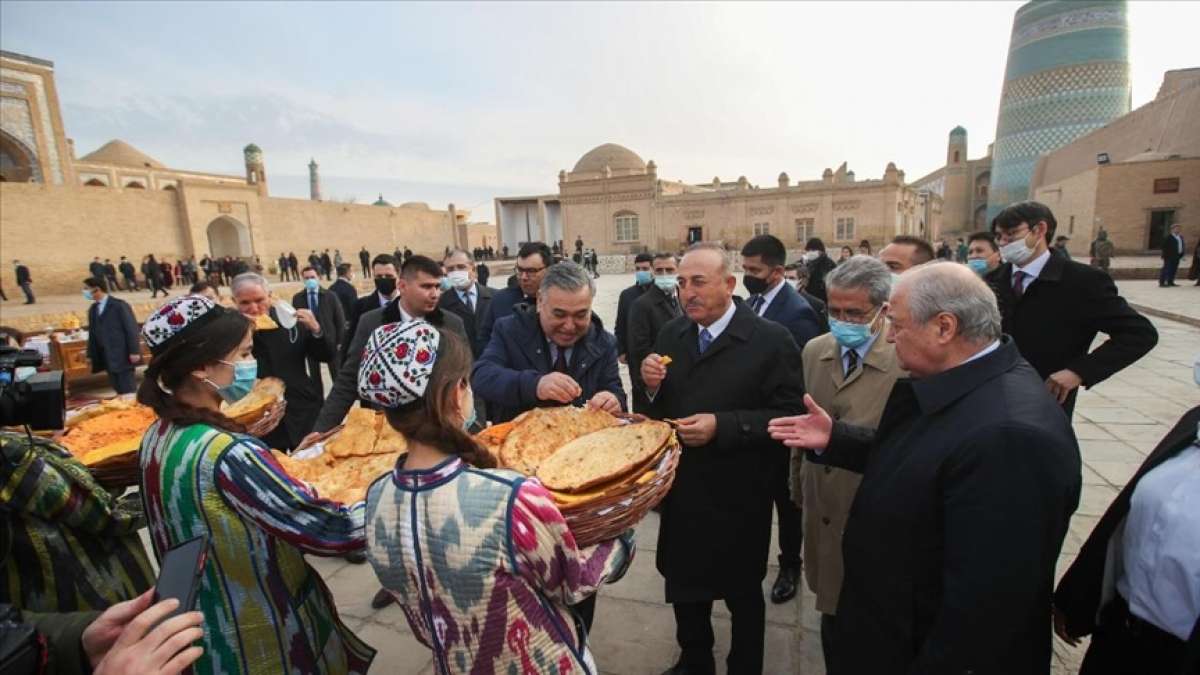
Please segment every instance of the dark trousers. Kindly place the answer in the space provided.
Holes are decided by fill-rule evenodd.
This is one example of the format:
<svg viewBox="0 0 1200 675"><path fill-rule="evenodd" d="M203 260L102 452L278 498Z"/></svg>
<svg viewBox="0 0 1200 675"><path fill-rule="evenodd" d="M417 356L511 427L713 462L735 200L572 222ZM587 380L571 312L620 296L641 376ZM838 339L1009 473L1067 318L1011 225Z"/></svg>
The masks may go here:
<svg viewBox="0 0 1200 675"><path fill-rule="evenodd" d="M582 626L583 634L590 634L594 619L596 600L597 595L592 595L579 603L571 606L578 623L582 625L577 627L577 633Z"/></svg>
<svg viewBox="0 0 1200 675"><path fill-rule="evenodd" d="M117 372L108 371L107 374L110 385L117 394L126 394L136 392L135 376L135 372L133 368Z"/></svg>
<svg viewBox="0 0 1200 675"><path fill-rule="evenodd" d="M364 278L371 278L371 272L370 267L368 263L362 263L362 274Z"/></svg>
<svg viewBox="0 0 1200 675"><path fill-rule="evenodd" d="M1185 669L1186 645L1184 641L1132 615L1125 600L1118 594L1101 611L1099 625L1093 635L1079 671L1080 675L1139 675L1151 673L1172 675L1195 672L1195 663L1191 664L1193 669Z"/></svg>
<svg viewBox="0 0 1200 675"><path fill-rule="evenodd" d="M138 290L138 285L135 278L126 276L124 277L125 281L126 290Z"/></svg>
<svg viewBox="0 0 1200 675"><path fill-rule="evenodd" d="M731 648L727 661L727 669L730 674L753 675L762 673L765 625L765 603L761 591L749 595L728 597L724 601L731 614ZM677 626L676 637L681 649L680 663L696 673L715 673L713 650L715 639L711 623L712 601L677 603L672 604Z"/></svg>
<svg viewBox="0 0 1200 675"><path fill-rule="evenodd" d="M1160 272L1159 285L1171 285L1175 284L1175 279L1181 258L1163 259L1163 266Z"/></svg>
<svg viewBox="0 0 1200 675"><path fill-rule="evenodd" d="M777 454L772 464L771 487L772 497L778 518L778 533L780 548L778 559L780 568L799 567L801 563L802 537L802 509L792 500L789 489L790 457L787 451L774 450Z"/></svg>
<svg viewBox="0 0 1200 675"><path fill-rule="evenodd" d="M32 290L32 286L31 282L25 282L20 284L20 286L26 298L26 304L31 304L35 303L35 299L34 294Z"/></svg>
<svg viewBox="0 0 1200 675"><path fill-rule="evenodd" d="M825 667L827 673L834 672L833 663L833 658L835 641L834 636L834 627L835 615L827 614L822 613L820 619L821 643Z"/></svg>

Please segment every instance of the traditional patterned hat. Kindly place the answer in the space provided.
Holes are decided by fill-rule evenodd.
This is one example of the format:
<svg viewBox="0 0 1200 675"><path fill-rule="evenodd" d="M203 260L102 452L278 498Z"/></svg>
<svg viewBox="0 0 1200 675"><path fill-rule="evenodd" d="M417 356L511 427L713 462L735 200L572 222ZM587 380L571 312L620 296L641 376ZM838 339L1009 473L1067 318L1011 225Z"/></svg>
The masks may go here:
<svg viewBox="0 0 1200 675"><path fill-rule="evenodd" d="M204 296L194 295L186 295L169 301L162 306L143 323L142 334L153 355L157 355L170 346L175 338L186 331L195 329L207 323L228 311Z"/></svg>
<svg viewBox="0 0 1200 675"><path fill-rule="evenodd" d="M364 350L358 377L358 393L362 398L389 408L398 408L422 398L437 356L440 339L438 330L422 319L403 323L392 323L381 326L372 333Z"/></svg>

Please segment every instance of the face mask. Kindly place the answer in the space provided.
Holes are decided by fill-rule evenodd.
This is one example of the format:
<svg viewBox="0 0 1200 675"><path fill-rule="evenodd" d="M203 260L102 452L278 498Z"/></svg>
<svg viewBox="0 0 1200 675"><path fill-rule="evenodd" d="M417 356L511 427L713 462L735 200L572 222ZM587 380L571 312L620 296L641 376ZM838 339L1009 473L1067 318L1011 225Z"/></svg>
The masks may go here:
<svg viewBox="0 0 1200 675"><path fill-rule="evenodd" d="M665 292L670 292L675 290L678 285L678 276L674 274L667 274L655 276L653 280L656 286L661 290Z"/></svg>
<svg viewBox="0 0 1200 675"><path fill-rule="evenodd" d="M763 279L748 274L744 274L743 279L743 284L751 294L761 294L767 290L767 282Z"/></svg>
<svg viewBox="0 0 1200 675"><path fill-rule="evenodd" d="M981 258L976 258L967 260L967 264L977 275L982 276L986 274L988 270L988 265L986 260Z"/></svg>
<svg viewBox="0 0 1200 675"><path fill-rule="evenodd" d="M94 301L94 299L91 292L87 290L84 290L81 292L84 299L90 302Z"/></svg>
<svg viewBox="0 0 1200 675"><path fill-rule="evenodd" d="M450 290L452 286L450 279L446 276L444 276L439 279L439 290L444 292Z"/></svg>
<svg viewBox="0 0 1200 675"><path fill-rule="evenodd" d="M637 270L635 273L635 283L638 285L646 285L652 282L653 278L653 273L648 270Z"/></svg>
<svg viewBox="0 0 1200 675"><path fill-rule="evenodd" d="M799 279L786 279L785 277L785 282L794 289L799 290Z"/></svg>
<svg viewBox="0 0 1200 675"><path fill-rule="evenodd" d="M1021 238L1001 246L1000 253L1003 261L1019 266L1023 265L1031 259L1035 253L1035 249L1029 248L1025 242L1025 238Z"/></svg>
<svg viewBox="0 0 1200 675"><path fill-rule="evenodd" d="M804 260L810 262L814 260L819 257L819 251L806 251L803 256Z"/></svg>
<svg viewBox="0 0 1200 675"><path fill-rule="evenodd" d="M222 399L229 403L235 402L247 396L253 387L257 374L257 361L253 360L233 362L233 363L221 360L220 363L232 366L234 374L234 380L226 385L220 387L206 378L204 381L215 388Z"/></svg>
<svg viewBox="0 0 1200 675"><path fill-rule="evenodd" d="M312 278L308 278L304 280L304 287L309 291L314 291L318 290L319 286L319 280Z"/></svg>
<svg viewBox="0 0 1200 675"><path fill-rule="evenodd" d="M469 272L465 270L456 270L448 273L446 278L447 278L451 286L461 289L465 289L470 286L470 279Z"/></svg>
<svg viewBox="0 0 1200 675"><path fill-rule="evenodd" d="M868 322L861 324L841 321L831 318L829 320L830 332L839 344L850 349L855 349L868 341L872 334L871 326L878 314L878 309L876 313Z"/></svg>
<svg viewBox="0 0 1200 675"><path fill-rule="evenodd" d="M384 296L390 297L395 292L396 286L396 279L391 277L379 277L374 280L376 291Z"/></svg>

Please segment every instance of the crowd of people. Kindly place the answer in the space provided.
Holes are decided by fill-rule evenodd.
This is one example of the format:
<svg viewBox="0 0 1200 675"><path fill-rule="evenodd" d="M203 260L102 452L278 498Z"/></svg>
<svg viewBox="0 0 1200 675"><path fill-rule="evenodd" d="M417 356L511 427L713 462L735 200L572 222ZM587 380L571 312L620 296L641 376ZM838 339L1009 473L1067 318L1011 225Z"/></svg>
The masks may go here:
<svg viewBox="0 0 1200 675"><path fill-rule="evenodd" d="M990 229L936 248L922 238L898 235L875 254L866 240L832 259L819 237L806 242L802 258L790 264L782 241L759 234L740 248L741 277L728 250L711 242L635 258L634 284L622 292L611 331L594 312L596 270L563 256L561 244L523 243L506 287L488 287L477 252L449 248L440 262L410 251L359 256L375 288L357 298L350 263L314 250L297 277L305 284L285 307L262 272L244 270L228 279L234 307L214 302L211 285L168 301L139 329L152 354L136 397L159 417L141 441L140 509L116 533L145 522L155 556L201 533L211 539L195 612L146 632L164 608L149 606L146 574L135 552L107 596L85 607L12 591L28 583L11 559L0 566L0 601L31 612L93 611L79 625L120 614L114 645L90 664L153 654L157 673L367 672L375 652L338 619L337 603L304 555L340 556L372 566L380 585L371 605L398 603L413 634L434 656L437 672L596 672L606 655L592 653L590 637L599 586L620 581L636 553L633 531L582 549L540 483L496 466L470 434L540 406L576 405L670 421L683 447L673 486L661 504L655 559L674 618L679 658L668 674L716 673L712 603L725 603L732 627L727 673L779 672L764 662L767 602L787 603L805 582L815 595L828 673L1050 673L1052 631L1069 643L1092 636L1081 674L1193 673L1200 663L1199 407L1187 412L1120 493L1057 585L1054 572L1081 490L1083 468L1072 420L1078 389L1094 386L1137 361L1158 343L1156 328L1123 300L1108 274L1057 251L1057 221L1046 205L1023 201L999 212ZM329 501L287 475L268 450L304 447L340 424L354 404L375 409L407 440L407 452L353 505ZM106 269L88 278L93 365L108 372L115 390L132 390L136 331L126 304L108 294ZM220 412L265 375L283 379L288 407L280 425L260 439ZM49 482L72 469L47 445L5 453L9 463L42 461ZM45 509L30 482L6 463L0 486ZM82 628L50 643L61 655L96 652ZM764 598L773 520L778 523L778 575ZM325 395L320 364L327 366L333 388ZM577 239L574 258L595 258ZM255 330L264 314L281 328Z"/></svg>

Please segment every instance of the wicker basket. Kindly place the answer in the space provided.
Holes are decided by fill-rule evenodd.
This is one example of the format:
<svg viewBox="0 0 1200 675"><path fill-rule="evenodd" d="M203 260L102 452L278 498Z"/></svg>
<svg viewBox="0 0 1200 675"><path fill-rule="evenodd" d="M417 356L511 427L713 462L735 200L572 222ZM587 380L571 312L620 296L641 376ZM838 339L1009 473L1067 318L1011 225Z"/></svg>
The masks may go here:
<svg viewBox="0 0 1200 675"><path fill-rule="evenodd" d="M664 499L673 483L681 452L678 444L673 444L666 451L657 466L655 476L643 484L634 483L593 501L559 507L579 546L584 547L614 538L640 522L648 512Z"/></svg>
<svg viewBox="0 0 1200 675"><path fill-rule="evenodd" d="M110 489L122 489L138 485L141 473L139 459L140 452L136 451L116 456L94 465L86 466L94 478L103 486Z"/></svg>

